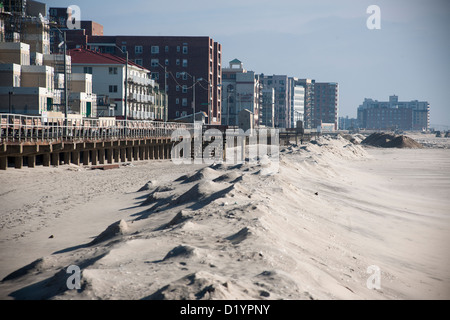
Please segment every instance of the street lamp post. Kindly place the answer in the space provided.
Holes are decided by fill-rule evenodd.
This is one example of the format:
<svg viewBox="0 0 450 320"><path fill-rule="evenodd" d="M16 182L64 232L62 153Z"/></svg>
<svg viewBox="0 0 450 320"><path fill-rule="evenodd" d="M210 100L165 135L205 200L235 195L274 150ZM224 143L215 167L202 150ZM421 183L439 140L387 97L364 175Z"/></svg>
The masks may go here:
<svg viewBox="0 0 450 320"><path fill-rule="evenodd" d="M57 27L54 24L53 26L62 36L63 34L63 42L58 46L59 48L62 44L64 45L63 50L63 55L64 63L63 61L64 73L64 104L65 124L65 135L67 138L68 132L68 96L67 75L67 62L66 60L67 48L66 31L62 31Z"/></svg>
<svg viewBox="0 0 450 320"><path fill-rule="evenodd" d="M66 37L66 33L65 30L63 34L64 38L64 51L63 55L64 63L64 90L65 116L65 128L66 136L67 138L68 128L68 95L67 76L67 63L66 59L67 49Z"/></svg>
<svg viewBox="0 0 450 320"><path fill-rule="evenodd" d="M197 82L205 80L202 78L198 78L196 82L196 80L195 76L193 76L187 72L181 72L182 75L186 74L193 78L193 100L192 104L193 110L193 122L195 122L196 105L195 104L195 87Z"/></svg>
<svg viewBox="0 0 450 320"><path fill-rule="evenodd" d="M164 83L165 101L165 114L169 113L168 112L168 98L167 81L167 70L166 66L162 66L158 61L158 65L164 69L164 76L165 80ZM166 120L166 118L164 115L164 120Z"/></svg>

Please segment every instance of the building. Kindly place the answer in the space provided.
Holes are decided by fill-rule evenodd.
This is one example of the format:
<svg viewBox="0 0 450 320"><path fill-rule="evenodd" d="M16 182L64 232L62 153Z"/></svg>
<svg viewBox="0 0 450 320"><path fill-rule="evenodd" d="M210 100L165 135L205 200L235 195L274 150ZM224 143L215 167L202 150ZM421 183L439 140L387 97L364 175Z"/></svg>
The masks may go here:
<svg viewBox="0 0 450 320"><path fill-rule="evenodd" d="M338 130L338 103L339 99L338 88L338 84L325 82L324 83L316 82L314 84L314 106L311 110L311 128L321 127L325 124L334 124L334 130Z"/></svg>
<svg viewBox="0 0 450 320"><path fill-rule="evenodd" d="M338 126L339 130L355 130L359 128L359 126L358 122L356 118L349 118L349 116L345 116L347 117L339 117L339 121Z"/></svg>
<svg viewBox="0 0 450 320"><path fill-rule="evenodd" d="M208 116L208 124L221 124L221 98L222 94L221 63L221 45L207 37L176 37L140 36L93 36L88 38L86 46L93 50L124 56L123 52L128 52L130 61L151 70L153 80L159 83L162 90L168 93L168 119L174 119L198 112L205 112Z"/></svg>
<svg viewBox="0 0 450 320"><path fill-rule="evenodd" d="M58 44L62 42L63 38L62 32L65 32L66 34L66 38L68 43L72 43L87 42L87 36L103 36L103 26L96 22L83 20L79 21L80 23L80 29L72 29L72 25L70 30L67 25L68 17L68 8L64 7L53 7L49 9L48 16L50 23L54 27L50 31L50 42L51 52L54 53L60 52L61 48L58 47ZM57 28L62 31L60 32L56 29Z"/></svg>
<svg viewBox="0 0 450 320"><path fill-rule="evenodd" d="M261 91L261 87L258 79L253 71L248 71L243 67L243 63L237 59L235 59L229 62L229 68L222 68L222 83L223 87L222 100L222 125L239 126L239 115L242 110L246 110L252 113L251 119L255 122L252 127L258 126L259 122Z"/></svg>
<svg viewBox="0 0 450 320"><path fill-rule="evenodd" d="M100 53L95 51L80 48L69 50L69 54L72 60L72 72L82 74L87 73L91 77L92 87L92 92L99 96L108 97L106 103L97 105L99 116L111 116L109 108L110 106L114 108L114 115L123 117L126 115L128 119L156 119L165 120L167 113L165 109L165 99L161 99L160 95L164 95L159 89L158 85L155 81L151 79L151 72L147 69L140 66L130 61L128 63L128 70L126 59L109 54ZM70 86L74 87L73 78ZM88 78L83 78L86 82ZM127 108L125 109L125 100Z"/></svg>
<svg viewBox="0 0 450 320"><path fill-rule="evenodd" d="M300 81L296 78L289 78L290 87L290 91L291 113L290 111L291 119L291 123L290 128L296 128L299 120L300 121L304 122L305 104L305 88Z"/></svg>
<svg viewBox="0 0 450 320"><path fill-rule="evenodd" d="M289 77L285 75L266 75L262 74L257 76L258 77L263 89L273 89L275 95L274 100L274 127L279 128L290 128L291 124L291 107L292 109L291 100L291 81Z"/></svg>
<svg viewBox="0 0 450 320"><path fill-rule="evenodd" d="M168 114L167 118L171 120L199 112L205 112L208 116L208 124L221 124L222 81L221 76L221 45L208 36L195 37L173 36L103 36L103 28L94 23L90 24L82 21L80 30L67 30L67 38L70 49L82 48L123 57L128 53L129 60L151 71L152 77L167 94ZM49 13L50 19L61 26L65 26L67 22L67 8L50 8Z"/></svg>
<svg viewBox="0 0 450 320"><path fill-rule="evenodd" d="M263 126L269 128L274 128L275 122L275 91L274 87L269 89L262 89L261 92L262 99L261 100L261 104L259 117L259 121L260 126Z"/></svg>
<svg viewBox="0 0 450 320"><path fill-rule="evenodd" d="M428 102L415 100L407 102L406 101L402 102L398 101L398 96L394 95L389 97L389 101L379 101L365 98L363 104L358 107L358 123L361 128L375 130L412 130L427 131L430 126L430 106Z"/></svg>
<svg viewBox="0 0 450 320"><path fill-rule="evenodd" d="M0 42L0 112L29 114L32 115L39 115L44 111L51 110L54 102L59 103L59 95L56 94L54 88L54 68L41 65L31 65L30 52L30 45L19 42Z"/></svg>
<svg viewBox="0 0 450 320"><path fill-rule="evenodd" d="M295 81L297 82L296 83L304 88L304 124L304 128L310 129L315 128L313 125L313 121L312 114L315 107L315 101L314 88L315 80L311 79L299 79Z"/></svg>
<svg viewBox="0 0 450 320"><path fill-rule="evenodd" d="M67 88L70 93L68 97L68 113L76 113L83 116L95 116L96 97L92 93L92 81L88 81L89 75L71 75L71 61L69 56L61 54L50 54L49 21L44 18L46 10L45 4L34 1L18 1L9 1L5 6L5 10L1 16L5 24L3 38L6 42L0 42L0 112L16 113L34 115L43 115L53 111L53 116L62 116L66 108L64 96L65 88L64 77L67 72ZM85 80L83 87L75 87L79 77ZM75 86L71 89L72 79ZM9 13L5 19L6 9ZM63 68L66 63L66 70Z"/></svg>
<svg viewBox="0 0 450 320"><path fill-rule="evenodd" d="M1 15L2 17L4 28L3 26L2 37L4 42L21 42L30 45L31 52L37 52L43 54L50 53L50 48L49 27L48 20L45 19L46 13L46 7L44 3L30 0L12 0L10 1L3 1L3 11Z"/></svg>

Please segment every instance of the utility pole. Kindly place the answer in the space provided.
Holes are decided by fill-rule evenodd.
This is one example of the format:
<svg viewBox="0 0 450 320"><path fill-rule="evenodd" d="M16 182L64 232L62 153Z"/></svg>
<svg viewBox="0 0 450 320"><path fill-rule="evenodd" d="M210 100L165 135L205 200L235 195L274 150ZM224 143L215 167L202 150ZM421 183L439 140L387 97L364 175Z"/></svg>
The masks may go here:
<svg viewBox="0 0 450 320"><path fill-rule="evenodd" d="M125 122L127 119L127 109L128 105L127 101L128 95L128 52L126 49L126 59L125 76L125 93L124 110L124 114Z"/></svg>
<svg viewBox="0 0 450 320"><path fill-rule="evenodd" d="M63 57L64 61L64 90L65 118L65 135L67 139L68 131L68 96L67 77L67 66L66 57L67 51L66 36L66 32L65 30L63 34L64 40L64 53Z"/></svg>
<svg viewBox="0 0 450 320"><path fill-rule="evenodd" d="M195 76L193 76L193 121L195 124L195 84L196 86L195 80Z"/></svg>

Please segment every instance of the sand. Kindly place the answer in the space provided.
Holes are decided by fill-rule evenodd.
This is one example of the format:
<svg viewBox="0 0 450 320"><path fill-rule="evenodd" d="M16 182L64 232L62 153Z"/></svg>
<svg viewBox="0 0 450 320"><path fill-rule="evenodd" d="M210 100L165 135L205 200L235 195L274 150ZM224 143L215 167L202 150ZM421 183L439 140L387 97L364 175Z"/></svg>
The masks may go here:
<svg viewBox="0 0 450 320"><path fill-rule="evenodd" d="M355 145L343 138L322 137L316 142L281 149L278 173L271 173L269 160L238 165L176 165L169 161L138 162L112 170L102 171L73 166L0 171L0 280L0 299L293 299L450 299L450 211L450 150L443 148L405 149L384 149ZM69 290L66 283L69 276L66 271L71 264L81 269L81 290ZM379 289L368 288L371 278L374 265L381 271Z"/></svg>

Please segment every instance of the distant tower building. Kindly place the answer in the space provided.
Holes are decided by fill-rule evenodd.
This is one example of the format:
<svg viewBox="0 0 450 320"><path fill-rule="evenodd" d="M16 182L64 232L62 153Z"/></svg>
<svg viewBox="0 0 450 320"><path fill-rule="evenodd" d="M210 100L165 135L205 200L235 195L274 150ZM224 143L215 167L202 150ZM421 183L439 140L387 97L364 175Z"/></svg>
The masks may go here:
<svg viewBox="0 0 450 320"><path fill-rule="evenodd" d="M223 85L222 100L222 125L237 126L239 125L239 115L242 110L246 109L253 114L254 127L260 123L259 114L260 116L260 107L262 95L260 83L254 72L245 70L242 62L237 59L235 59L229 62L229 68L222 68L222 81Z"/></svg>
<svg viewBox="0 0 450 320"><path fill-rule="evenodd" d="M291 82L289 77L285 75L266 75L262 74L258 76L264 89L273 89L275 94L274 113L274 127L279 128L290 128L291 124Z"/></svg>
<svg viewBox="0 0 450 320"><path fill-rule="evenodd" d="M312 114L315 106L315 102L314 89L315 80L311 79L300 79L296 81L300 85L304 87L304 128L308 128L309 129L313 128L313 121Z"/></svg>
<svg viewBox="0 0 450 320"><path fill-rule="evenodd" d="M369 99L365 99L362 105L358 106L358 123L361 128L375 130L421 130L425 131L429 129L430 123L430 106L428 102L415 100L414 101L404 102L398 100L398 96L394 95L389 97L389 101L381 101Z"/></svg>
<svg viewBox="0 0 450 320"><path fill-rule="evenodd" d="M321 126L324 124L334 124L334 130L338 130L338 103L339 99L338 92L338 84L325 82L326 83L320 83L316 82L314 85L314 102L315 104L311 111L311 127L314 128Z"/></svg>
<svg viewBox="0 0 450 320"><path fill-rule="evenodd" d="M290 78L290 91L291 113L291 128L297 127L298 121L302 121L304 124L305 102L305 88L300 81L296 78Z"/></svg>
<svg viewBox="0 0 450 320"><path fill-rule="evenodd" d="M260 125L266 127L270 128L274 128L275 118L275 92L274 88L266 89L263 88L262 91L261 113L260 114Z"/></svg>

